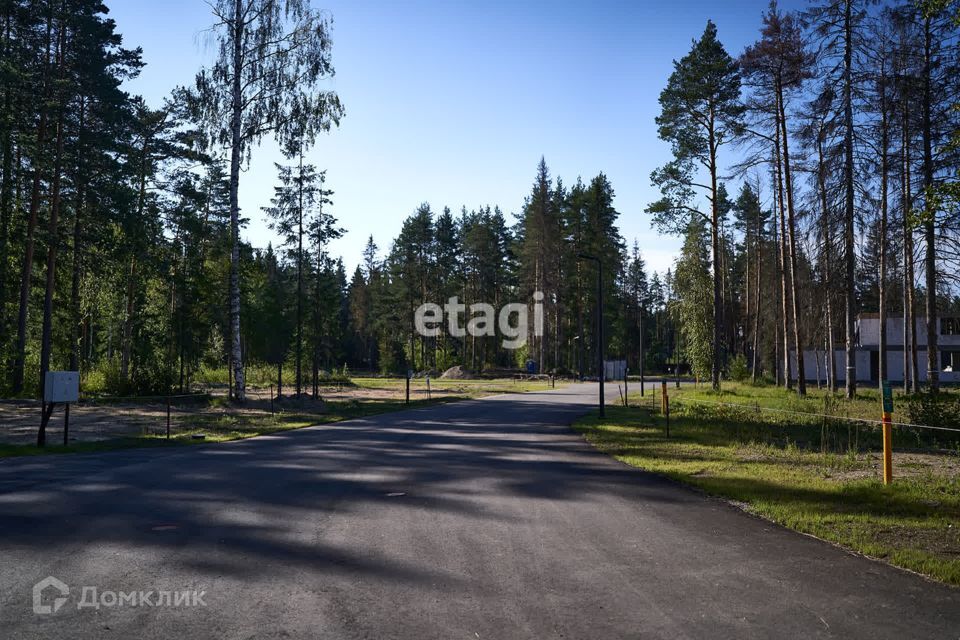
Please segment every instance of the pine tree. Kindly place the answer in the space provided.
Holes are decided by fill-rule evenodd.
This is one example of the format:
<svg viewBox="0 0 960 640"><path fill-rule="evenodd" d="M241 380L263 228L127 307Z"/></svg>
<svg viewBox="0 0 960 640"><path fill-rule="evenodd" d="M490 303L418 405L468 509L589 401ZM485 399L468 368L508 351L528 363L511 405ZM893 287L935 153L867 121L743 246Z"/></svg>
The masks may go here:
<svg viewBox="0 0 960 640"><path fill-rule="evenodd" d="M781 14L775 0L771 0L770 9L764 14L760 40L748 48L741 57L741 65L744 75L765 98L760 99L761 103L772 104L774 135L767 137L776 139L778 167L783 176L786 219L786 233L785 240L789 278L790 313L793 324L793 349L796 356L798 395L806 396L806 374L804 368L804 343L801 338L800 295L797 281L798 243L793 172L790 153L787 102L791 94L800 89L804 81L812 77L813 55L807 51L798 20L791 14Z"/></svg>
<svg viewBox="0 0 960 640"><path fill-rule="evenodd" d="M657 119L660 138L671 143L674 159L652 174L653 183L662 191L664 198L646 208L653 216L655 225L663 231L678 233L684 230L691 214L705 215L692 203L696 189L704 190L710 205L710 214L705 216L710 228L712 252L712 270L714 306L711 379L714 388L719 390L724 331L720 310L723 304L721 270L719 174L718 152L721 147L741 136L744 108L740 101L740 79L737 65L717 38L717 30L712 21L708 21L705 31L686 56L674 64L674 71L660 96L661 112ZM710 177L706 184L698 183L696 175L699 170L706 171Z"/></svg>

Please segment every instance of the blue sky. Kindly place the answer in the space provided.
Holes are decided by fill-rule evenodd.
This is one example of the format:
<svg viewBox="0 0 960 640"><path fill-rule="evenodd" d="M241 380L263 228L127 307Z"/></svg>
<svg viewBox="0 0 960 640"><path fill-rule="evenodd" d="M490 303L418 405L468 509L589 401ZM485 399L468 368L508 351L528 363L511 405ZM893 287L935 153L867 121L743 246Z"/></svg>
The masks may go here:
<svg viewBox="0 0 960 640"><path fill-rule="evenodd" d="M679 241L656 236L643 209L658 196L649 181L650 172L669 157L669 147L656 136L657 98L671 70L672 60L685 54L710 17L717 23L720 38L734 56L756 39L767 0L640 2L587 2L314 0L314 5L332 14L336 76L331 82L348 112L340 127L321 139L309 155L312 162L326 171L337 217L349 233L330 247L352 270L370 233L384 252L407 216L424 200L435 209L499 205L507 214L519 211L531 186L539 156L545 156L552 173L570 184L580 175L586 181L603 170L614 185L621 230L629 245L636 238L650 267L662 271L671 265ZM146 68L128 88L157 107L175 85L189 83L213 53L203 33L213 21L207 4L200 0L107 0L126 46L142 46ZM282 160L273 144L265 142L242 177L240 200L244 215L252 219L245 236L258 247L275 240L259 210L269 202L275 177L273 162Z"/></svg>

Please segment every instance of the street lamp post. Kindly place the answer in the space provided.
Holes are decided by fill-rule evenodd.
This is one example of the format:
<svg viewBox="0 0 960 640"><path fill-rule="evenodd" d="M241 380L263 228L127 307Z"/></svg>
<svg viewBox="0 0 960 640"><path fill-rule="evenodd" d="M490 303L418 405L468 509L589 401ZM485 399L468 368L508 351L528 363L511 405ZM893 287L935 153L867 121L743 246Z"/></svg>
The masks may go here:
<svg viewBox="0 0 960 640"><path fill-rule="evenodd" d="M603 299L602 295L603 277L602 262L598 257L580 253L577 259L596 262L598 268L597 305L598 339L598 366L599 388L599 416L605 417L605 391L604 384L605 380L604 361L604 344Z"/></svg>

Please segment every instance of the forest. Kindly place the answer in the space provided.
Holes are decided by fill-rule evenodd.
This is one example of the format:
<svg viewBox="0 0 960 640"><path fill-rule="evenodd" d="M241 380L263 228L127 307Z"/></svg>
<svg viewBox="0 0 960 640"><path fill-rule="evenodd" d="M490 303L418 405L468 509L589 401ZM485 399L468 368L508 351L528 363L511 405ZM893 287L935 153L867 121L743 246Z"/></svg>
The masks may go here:
<svg viewBox="0 0 960 640"><path fill-rule="evenodd" d="M802 351L845 351L848 368L858 343L858 316L903 317L908 328L923 318L928 361L919 361L917 331L906 330L902 341L908 389L918 389L922 369L931 388L938 387L937 320L960 313L960 136L957 6L950 2L824 0L794 14L772 3L757 24L757 41L742 51L726 51L720 26L709 21L663 83L657 129L672 158L648 178L662 196L642 211L618 212L609 177L552 176L546 160L531 149L531 187L514 213L505 203L455 208L425 202L408 213L397 238L371 238L352 274L327 245L346 231L336 216L336 186L307 157L320 136L334 133L347 108L325 82L335 74L330 18L305 0L211 0L211 29L216 41L214 59L157 106L125 91L123 84L143 68L142 51L124 39L98 0L4 0L0 6L0 169L0 396L38 396L46 370L74 369L114 394L165 393L220 374L240 402L255 367L270 367L270 376L301 393L316 393L319 381L338 372L442 371L457 364L476 372L522 368L529 359L544 373L583 375L596 371L599 323L603 321L606 357L626 359L632 372L688 372L718 387L725 378L762 380L804 393L810 381L837 389L837 367L805 372ZM425 302L532 302L533 292L544 292L544 331L519 350L504 349L499 337L423 337L414 330L414 310ZM238 193L244 170L262 139L277 140L287 160L276 166L274 197L263 211L241 210ZM642 247L620 235L620 215L643 216L660 232L681 237L682 250L672 269L654 273L644 263ZM240 233L252 216L266 216L281 242L253 247ZM596 256L605 265L599 286L595 264L579 257ZM848 397L856 394L856 376L843 380ZM881 353L891 337L880 334Z"/></svg>

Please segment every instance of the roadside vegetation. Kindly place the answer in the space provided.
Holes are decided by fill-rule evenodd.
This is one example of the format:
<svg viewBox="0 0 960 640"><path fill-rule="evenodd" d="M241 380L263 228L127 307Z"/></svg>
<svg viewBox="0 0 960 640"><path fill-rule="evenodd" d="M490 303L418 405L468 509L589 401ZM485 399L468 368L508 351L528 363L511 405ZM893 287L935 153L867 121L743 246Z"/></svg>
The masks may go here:
<svg viewBox="0 0 960 640"><path fill-rule="evenodd" d="M696 388L671 389L670 432L666 434L666 418L650 406L652 398L631 394L632 407L609 407L605 420L591 414L575 426L595 447L630 465L664 475L729 500L749 512L788 527L960 587L960 450L949 432L914 433L909 429L895 429L893 485L883 486L879 428L814 416L826 406L836 415L875 418L881 401L866 390L853 402L825 400L814 390L807 399L799 399L783 390L730 385L722 394ZM752 405L752 409L721 405L717 401ZM810 416L767 411L809 412Z"/></svg>

